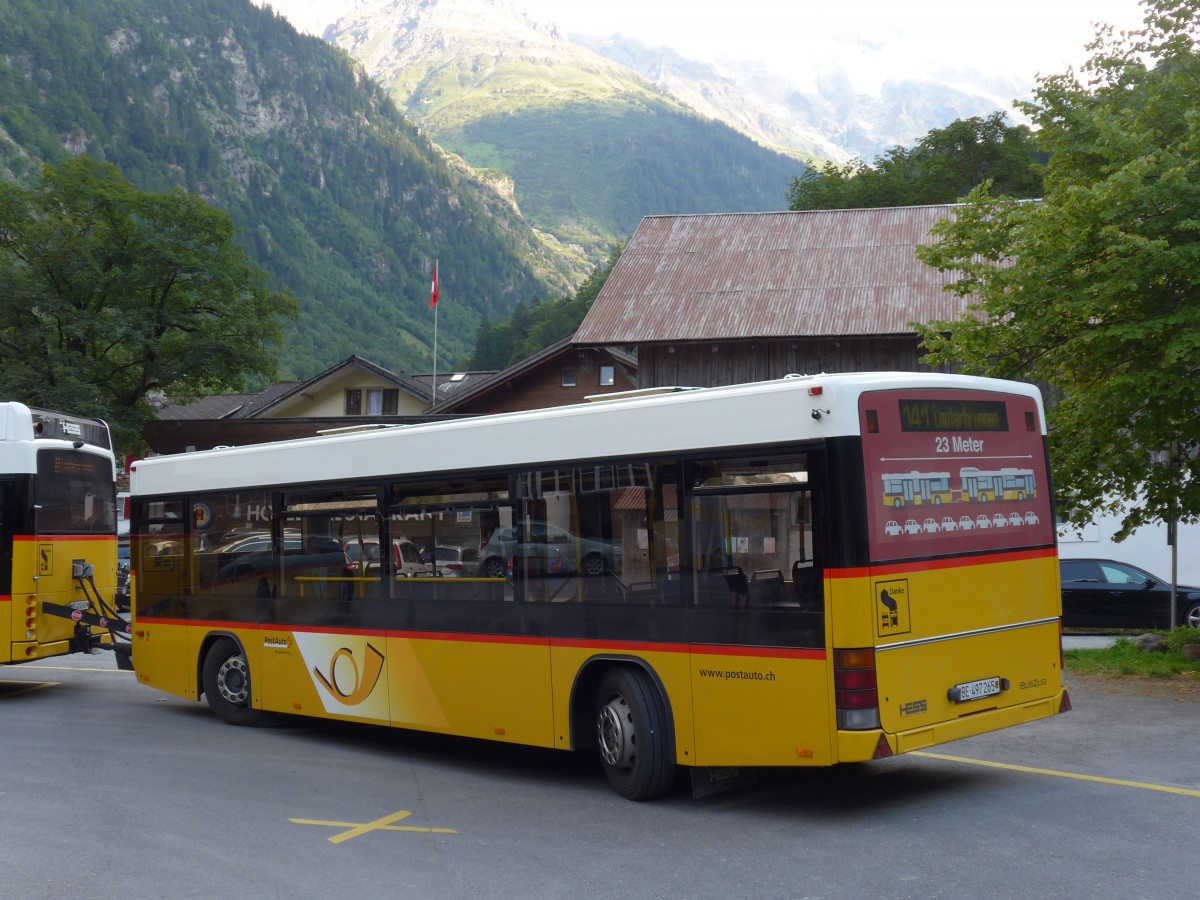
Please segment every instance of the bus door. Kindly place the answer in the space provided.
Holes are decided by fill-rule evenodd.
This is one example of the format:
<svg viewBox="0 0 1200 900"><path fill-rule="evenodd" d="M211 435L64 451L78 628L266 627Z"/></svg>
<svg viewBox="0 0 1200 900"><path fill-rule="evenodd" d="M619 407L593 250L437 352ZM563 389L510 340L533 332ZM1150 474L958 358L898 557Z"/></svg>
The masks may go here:
<svg viewBox="0 0 1200 900"><path fill-rule="evenodd" d="M743 765L785 765L830 763L829 710L831 692L827 663L820 527L814 500L815 458L809 454L775 455L764 453L751 458L725 459L687 468L686 530L691 539L685 562L692 574L691 659L697 766L722 766L739 759Z"/></svg>
<svg viewBox="0 0 1200 900"><path fill-rule="evenodd" d="M8 482L0 480L0 605L3 609L0 615L0 663L11 661L12 655L12 642L17 635L23 635L26 617L23 598L13 595L13 569L14 552L12 511L10 507L12 492Z"/></svg>
<svg viewBox="0 0 1200 900"><path fill-rule="evenodd" d="M197 648L193 644L197 639L187 624L194 598L191 575L193 555L186 552L185 506L182 500L143 502L138 531L131 534L130 561L134 626L133 639L133 663L139 678L184 696L198 697L201 689L196 680L195 667L180 665L181 660L194 659Z"/></svg>
<svg viewBox="0 0 1200 900"><path fill-rule="evenodd" d="M385 612L391 723L398 726L548 746L551 742L548 639L526 637L536 631L529 626L533 598L518 596L509 567L530 522L543 523L536 473L520 473L520 499L510 499L510 478L493 474L459 475L443 481L396 483L389 490L388 513L394 538L398 530L422 551L426 571L394 580L392 602Z"/></svg>

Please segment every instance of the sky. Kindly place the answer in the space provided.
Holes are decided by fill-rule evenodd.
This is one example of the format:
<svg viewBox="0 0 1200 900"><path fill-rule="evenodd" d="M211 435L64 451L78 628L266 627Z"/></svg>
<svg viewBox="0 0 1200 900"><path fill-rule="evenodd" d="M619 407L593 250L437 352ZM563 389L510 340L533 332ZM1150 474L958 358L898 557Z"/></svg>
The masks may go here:
<svg viewBox="0 0 1200 900"><path fill-rule="evenodd" d="M592 0L512 0L514 8L540 23L557 23L564 32L606 36L615 32L650 45L665 45L690 58L713 62L722 58L761 60L798 83L805 82L817 64L827 64L831 57L861 91L874 93L885 78L934 74L941 68L976 69L986 76L1009 76L1033 88L1036 76L1060 74L1087 59L1086 45L1095 35L1094 21L1109 24L1120 30L1141 27L1143 11L1136 0L1002 0L820 0Z"/></svg>

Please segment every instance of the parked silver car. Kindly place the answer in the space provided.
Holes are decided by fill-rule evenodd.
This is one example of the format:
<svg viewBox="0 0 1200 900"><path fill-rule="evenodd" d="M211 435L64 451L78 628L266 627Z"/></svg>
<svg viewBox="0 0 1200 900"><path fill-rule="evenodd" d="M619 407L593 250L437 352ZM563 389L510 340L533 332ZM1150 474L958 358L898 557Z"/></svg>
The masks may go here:
<svg viewBox="0 0 1200 900"><path fill-rule="evenodd" d="M495 578L504 577L508 560L514 557L538 557L537 547L558 549L566 572L577 571L583 575L596 576L620 566L620 548L612 541L578 536L546 522L529 521L527 534L523 534L520 526L496 529L479 553L479 573L482 577Z"/></svg>

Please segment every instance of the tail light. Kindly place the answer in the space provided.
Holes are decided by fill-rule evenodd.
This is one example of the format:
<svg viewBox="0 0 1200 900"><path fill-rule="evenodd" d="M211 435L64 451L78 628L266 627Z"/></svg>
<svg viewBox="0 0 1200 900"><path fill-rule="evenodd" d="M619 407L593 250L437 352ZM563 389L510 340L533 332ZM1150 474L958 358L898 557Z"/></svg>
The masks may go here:
<svg viewBox="0 0 1200 900"><path fill-rule="evenodd" d="M880 727L877 680L873 647L834 650L834 673L835 701L838 728L849 730L868 730Z"/></svg>

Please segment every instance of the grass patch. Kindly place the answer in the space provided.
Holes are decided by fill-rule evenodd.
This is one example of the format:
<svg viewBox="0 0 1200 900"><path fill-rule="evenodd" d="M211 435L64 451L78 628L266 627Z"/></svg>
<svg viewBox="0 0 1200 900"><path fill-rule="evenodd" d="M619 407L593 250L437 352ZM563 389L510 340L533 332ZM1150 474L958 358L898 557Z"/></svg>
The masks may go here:
<svg viewBox="0 0 1200 900"><path fill-rule="evenodd" d="M1181 649L1185 643L1200 643L1200 630L1188 628L1166 633L1167 650L1159 652L1139 652L1132 639L1125 637L1118 638L1112 647L1103 649L1076 649L1064 651L1064 656L1067 672L1082 675L1111 676L1137 676L1151 678L1191 677L1200 681L1200 663L1184 660Z"/></svg>

